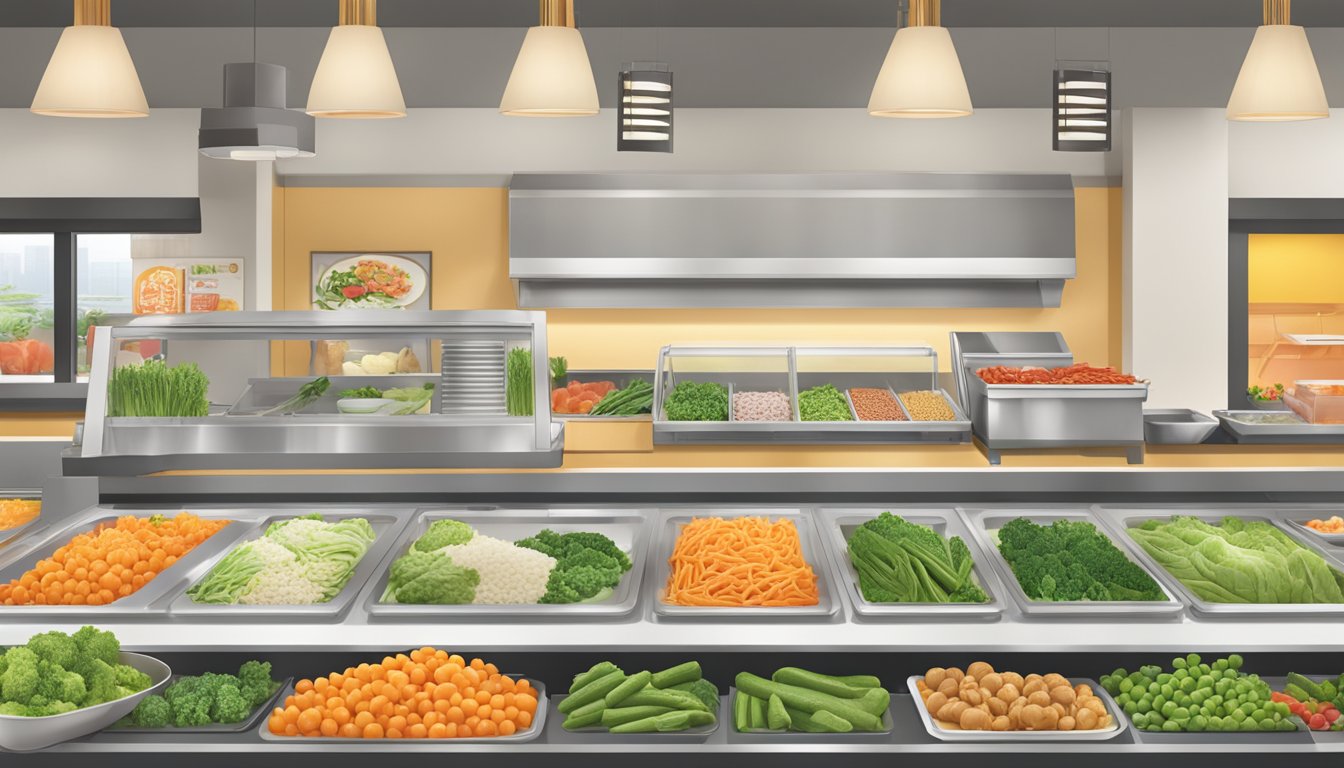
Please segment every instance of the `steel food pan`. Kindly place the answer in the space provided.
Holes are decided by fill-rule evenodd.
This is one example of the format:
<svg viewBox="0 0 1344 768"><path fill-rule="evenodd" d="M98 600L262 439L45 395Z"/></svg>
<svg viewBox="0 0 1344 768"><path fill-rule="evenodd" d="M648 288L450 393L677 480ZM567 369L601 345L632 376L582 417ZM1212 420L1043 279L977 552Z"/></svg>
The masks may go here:
<svg viewBox="0 0 1344 768"><path fill-rule="evenodd" d="M1344 443L1344 424L1311 424L1290 411L1266 410L1217 410L1213 414L1227 431L1241 443L1300 444L1309 443L1332 444ZM1285 423L1264 423L1266 419L1282 420L1286 417L1292 418Z"/></svg>
<svg viewBox="0 0 1344 768"><path fill-rule="evenodd" d="M244 539L236 542L234 546L193 567L177 585L178 591L168 606L169 614L202 618L211 617L232 619L237 617L301 619L331 619L344 615L367 582L374 576L412 512L411 508L337 508L320 511L324 521L330 522L353 518L366 518L374 530L376 538L359 562L350 578L339 593L328 602L308 605L259 605L195 603L186 590L202 580L230 552L238 546L261 537L270 525L307 514L307 510L299 509L269 516Z"/></svg>
<svg viewBox="0 0 1344 768"><path fill-rule="evenodd" d="M1291 518L1286 521L1289 526L1307 536L1324 542L1334 546L1344 546L1344 533L1327 533L1318 531L1305 524L1304 520L1319 519L1325 515L1317 515L1309 518L1304 515L1296 518ZM1340 514L1336 510L1327 514Z"/></svg>
<svg viewBox="0 0 1344 768"><path fill-rule="evenodd" d="M1260 521L1269 523L1309 551L1319 554L1331 567L1344 570L1344 564L1328 545L1320 544L1297 532L1283 520L1287 510L1269 511L1252 507L1144 508L1128 508L1100 506L1099 515L1115 526L1150 570L1167 586L1187 601L1193 613L1212 618L1263 617L1344 617L1344 603L1331 604L1298 603L1286 604L1264 603L1217 603L1206 601L1163 567L1128 535L1128 529L1149 520L1168 520L1177 516L1190 516L1214 524L1224 517L1230 516L1249 521Z"/></svg>
<svg viewBox="0 0 1344 768"><path fill-rule="evenodd" d="M729 743L770 744L843 744L886 743L892 741L894 734L894 721L890 704L881 719L883 731L853 731L849 733L808 733L792 731L775 731L763 729L739 731L732 719L734 704L738 692L735 687L730 687L730 693L721 714L731 722L726 729Z"/></svg>
<svg viewBox="0 0 1344 768"><path fill-rule="evenodd" d="M944 728L934 721L918 694L917 683L923 676L913 675L907 681L910 697L928 734L937 740L953 742L1026 742L1031 743L1058 742L1106 741L1116 738L1130 726L1128 717L1109 694L1094 680L1079 678L1068 678L1074 685L1087 684L1102 701L1110 714L1113 723L1110 728L1084 731L972 731Z"/></svg>
<svg viewBox="0 0 1344 768"><path fill-rule="evenodd" d="M112 725L105 731L109 734L156 734L161 735L239 733L249 731L257 727L258 723L270 713L278 696L293 685L293 677L283 680L270 697L256 708L246 719L237 723L215 723L201 726L153 728L129 725L125 726ZM172 686L183 675L172 675L164 689Z"/></svg>
<svg viewBox="0 0 1344 768"><path fill-rule="evenodd" d="M0 715L0 747L13 751L29 751L38 750L100 731L133 711L140 701L149 695L158 693L167 685L172 673L167 665L155 658L122 651L120 662L149 675L153 684L147 689L118 700L52 716L38 718Z"/></svg>
<svg viewBox="0 0 1344 768"><path fill-rule="evenodd" d="M546 726L548 707L545 685L529 676L508 675L516 679L527 678L537 693L537 707L531 726L510 736L401 740L400 744L433 744L438 748L456 744L516 744L534 741L542 735ZM364 746L374 747L387 743L387 739L365 739L361 738L278 736L270 732L268 718L263 720L257 730L261 739L268 742L292 744L340 744L342 749L358 749ZM279 701L283 701L295 692L293 686L289 686L280 693Z"/></svg>
<svg viewBox="0 0 1344 768"><path fill-rule="evenodd" d="M962 508L961 513L981 549L988 555L1000 581L1024 615L1034 618L1091 618L1100 616L1176 618L1184 607L1143 554L1140 547L1126 536L1118 535L1088 510L1053 508L1046 507ZM1005 524L1016 518L1025 518L1039 525L1047 525L1060 520L1090 523L1133 562L1149 574L1167 599L1162 601L1077 601L1061 602L1039 601L1029 598L996 545L995 532Z"/></svg>
<svg viewBox="0 0 1344 768"><path fill-rule="evenodd" d="M47 527L42 521L41 510L38 515L28 521L7 529L0 529L0 549L12 542L17 542L21 537L36 533ZM0 491L0 499L17 499L27 501L42 501L42 495L40 490L23 490L19 491Z"/></svg>
<svg viewBox="0 0 1344 768"><path fill-rule="evenodd" d="M1143 413L1144 439L1148 444L1189 445L1202 443L1219 428L1218 420L1197 411L1186 409L1145 409Z"/></svg>
<svg viewBox="0 0 1344 768"><path fill-rule="evenodd" d="M0 584L17 579L75 536L92 531L100 526L114 524L119 517L130 515L139 517L161 514L169 516L186 511L207 519L224 519L233 521L190 551L136 592L102 606L54 605L0 606L0 616L29 615L33 617L101 617L113 615L123 618L163 614L162 598L176 587L184 574L225 551L240 538L255 528L263 513L249 509L191 507L153 508L126 508L98 506L78 513L59 525L51 526L14 544L0 569Z"/></svg>
<svg viewBox="0 0 1344 768"><path fill-rule="evenodd" d="M1318 743L1323 743L1337 744L1344 743L1344 731L1336 731L1332 730L1318 731L1311 730L1308 725L1295 716L1293 716L1294 721L1298 723L1298 734L1304 733L1309 735L1311 741ZM1261 679L1274 691L1282 691L1288 682L1286 676L1262 676ZM1294 732L1270 732L1262 735L1280 738L1289 738L1292 743L1299 743L1299 738L1294 738ZM1305 675L1314 680L1333 679L1338 675L1312 674ZM1256 735L1249 732L1243 735Z"/></svg>
<svg viewBox="0 0 1344 768"><path fill-rule="evenodd" d="M652 579L653 613L660 620L704 620L827 621L839 611L839 604L832 582L832 570L810 515L803 509L709 509L683 510L661 522L655 547L651 550L650 574ZM791 519L798 530L803 557L815 572L818 589L818 605L794 607L720 607L671 605L664 601L670 570L669 558L683 526L695 518L715 517L733 518L754 516Z"/></svg>
<svg viewBox="0 0 1344 768"><path fill-rule="evenodd" d="M571 731L565 730L563 726L564 716L559 714L549 726L548 742L553 743L574 743L595 745L610 744L628 744L699 743L706 741L719 731L726 712L731 711L725 709L725 697L720 696L718 707L714 713L716 718L714 723L681 731L633 734L614 734L601 727L592 727ZM556 696L553 702L557 707L567 696Z"/></svg>
<svg viewBox="0 0 1344 768"><path fill-rule="evenodd" d="M825 530L824 534L837 583L843 587L857 615L867 619L897 619L926 618L943 620L960 618L994 620L1002 614L1005 606L999 597L998 586L988 576L987 557L967 530L964 523L952 508L904 509L874 509L818 509L814 517ZM912 523L928 526L945 539L958 535L966 544L975 562L973 577L989 598L988 602L980 604L954 603L875 603L867 601L859 588L858 575L848 555L847 542L855 529L878 516L882 511L889 511Z"/></svg>
<svg viewBox="0 0 1344 768"><path fill-rule="evenodd" d="M361 600L370 618L420 620L436 617L474 617L496 619L545 617L551 620L570 618L591 619L598 618L617 619L633 614L638 603L649 536L648 519L656 513L652 510L630 509L605 510L593 509L499 509L490 511L435 509L422 512L406 527L376 579L371 579ZM607 600L599 603L488 605L408 605L380 602L388 580L388 569L394 560L409 551L414 543L436 520L453 519L469 524L483 535L513 541L532 536L546 528L562 533L585 531L604 534L629 555L633 565Z"/></svg>

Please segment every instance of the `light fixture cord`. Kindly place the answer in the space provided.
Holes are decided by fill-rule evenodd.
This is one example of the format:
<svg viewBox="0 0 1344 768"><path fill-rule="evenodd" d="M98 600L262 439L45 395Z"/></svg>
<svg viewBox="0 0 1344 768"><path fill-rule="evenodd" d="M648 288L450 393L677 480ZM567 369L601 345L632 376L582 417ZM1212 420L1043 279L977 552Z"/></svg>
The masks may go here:
<svg viewBox="0 0 1344 768"><path fill-rule="evenodd" d="M1291 0L1264 0L1264 25L1291 25Z"/></svg>

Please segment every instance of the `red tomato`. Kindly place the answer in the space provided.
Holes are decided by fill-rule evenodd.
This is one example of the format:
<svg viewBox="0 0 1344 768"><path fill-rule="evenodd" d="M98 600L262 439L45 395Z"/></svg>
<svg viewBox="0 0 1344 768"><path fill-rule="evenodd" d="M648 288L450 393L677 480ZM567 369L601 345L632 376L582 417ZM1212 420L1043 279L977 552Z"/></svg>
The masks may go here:
<svg viewBox="0 0 1344 768"><path fill-rule="evenodd" d="M348 299L355 299L365 294L368 290L363 286L354 285L343 287L341 290L342 294Z"/></svg>
<svg viewBox="0 0 1344 768"><path fill-rule="evenodd" d="M1317 713L1317 714L1312 715L1308 722L1309 727L1313 730L1324 730L1328 727L1328 723L1325 717L1321 714Z"/></svg>

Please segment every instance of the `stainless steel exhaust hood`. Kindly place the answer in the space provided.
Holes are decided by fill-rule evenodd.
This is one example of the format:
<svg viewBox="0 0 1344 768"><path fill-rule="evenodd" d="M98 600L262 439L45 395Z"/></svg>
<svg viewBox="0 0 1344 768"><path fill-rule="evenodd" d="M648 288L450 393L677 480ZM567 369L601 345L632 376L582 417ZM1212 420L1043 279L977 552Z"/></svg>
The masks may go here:
<svg viewBox="0 0 1344 768"><path fill-rule="evenodd" d="M516 283L520 307L573 307L1058 307L1065 280L1076 276L1073 184L1069 175L902 174L563 174L516 174L510 188L510 274Z"/></svg>

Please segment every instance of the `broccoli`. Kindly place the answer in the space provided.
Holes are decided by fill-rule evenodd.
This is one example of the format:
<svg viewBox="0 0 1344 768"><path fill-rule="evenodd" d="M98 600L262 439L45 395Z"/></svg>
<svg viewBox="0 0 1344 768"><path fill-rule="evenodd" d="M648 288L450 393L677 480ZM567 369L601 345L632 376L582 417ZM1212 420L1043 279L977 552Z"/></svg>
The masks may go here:
<svg viewBox="0 0 1344 768"><path fill-rule="evenodd" d="M21 646L10 648L5 655L7 666L5 672L0 677L0 695L7 701L27 704L36 693L40 682L38 657L28 647Z"/></svg>
<svg viewBox="0 0 1344 768"><path fill-rule="evenodd" d="M416 540L413 546L414 550L421 552L433 552L448 546L460 545L468 542L475 536L475 531L468 524L455 520L446 519L433 522L425 533Z"/></svg>
<svg viewBox="0 0 1344 768"><path fill-rule="evenodd" d="M394 562L389 572L388 586L382 598L384 602L449 605L468 604L474 600L480 577L476 570L458 566L448 557L439 552L412 551Z"/></svg>
<svg viewBox="0 0 1344 768"><path fill-rule="evenodd" d="M631 560L612 540L601 534L589 532L576 532L561 534L546 528L533 536L515 542L516 546L532 549L555 558L557 562L550 575L546 593L540 602L547 604L566 604L594 599L604 591L619 586L622 575L631 568Z"/></svg>
<svg viewBox="0 0 1344 768"><path fill-rule="evenodd" d="M237 675L240 682L240 690L250 707L254 708L264 703L275 693L278 683L271 678L272 668L270 663L252 660L246 662L241 666Z"/></svg>
<svg viewBox="0 0 1344 768"><path fill-rule="evenodd" d="M168 726L172 723L173 713L171 706L163 696L154 695L143 698L136 708L123 722L133 725L146 728L163 728Z"/></svg>
<svg viewBox="0 0 1344 768"><path fill-rule="evenodd" d="M117 673L115 668L101 659L93 659L82 664L79 673L83 678L88 692L87 698L82 704L88 706L114 701L124 696L123 688L117 684Z"/></svg>
<svg viewBox="0 0 1344 768"><path fill-rule="evenodd" d="M609 586L610 573L590 566L581 566L565 570L558 566L552 570L548 580L547 591L540 602L550 604L573 603L591 598Z"/></svg>
<svg viewBox="0 0 1344 768"><path fill-rule="evenodd" d="M1007 523L998 532L998 546L1024 591L1032 600L1065 601L1162 600L1163 596L1157 584L1090 522L1059 520L1045 527L1023 517Z"/></svg>
<svg viewBox="0 0 1344 768"><path fill-rule="evenodd" d="M97 659L114 666L120 662L120 644L113 633L98 630L91 626L85 626L76 632L73 637L78 649L79 656L83 659Z"/></svg>
<svg viewBox="0 0 1344 768"><path fill-rule="evenodd" d="M135 692L145 690L153 685L152 677L128 665L119 664L114 667L117 685Z"/></svg>
<svg viewBox="0 0 1344 768"><path fill-rule="evenodd" d="M73 669L79 657L80 651L74 638L59 631L52 631L32 636L28 641L27 647L37 655L38 659L49 662L66 670Z"/></svg>
<svg viewBox="0 0 1344 768"><path fill-rule="evenodd" d="M219 723L238 723L246 719L253 709L237 686L230 684L222 684L216 689L210 713L212 720Z"/></svg>
<svg viewBox="0 0 1344 768"><path fill-rule="evenodd" d="M80 675L66 670L46 660L39 660L38 665L38 673L40 678L36 693L50 701L70 702L76 704L83 702L87 695L84 679Z"/></svg>

